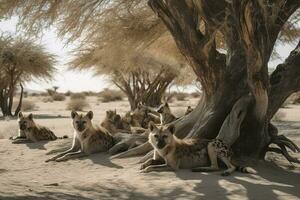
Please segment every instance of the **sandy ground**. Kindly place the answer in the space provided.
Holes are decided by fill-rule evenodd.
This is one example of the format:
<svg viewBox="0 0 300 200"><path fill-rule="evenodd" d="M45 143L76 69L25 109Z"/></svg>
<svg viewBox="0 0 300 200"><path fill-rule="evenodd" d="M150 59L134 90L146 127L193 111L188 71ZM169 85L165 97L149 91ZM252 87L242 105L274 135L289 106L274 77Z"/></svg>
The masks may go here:
<svg viewBox="0 0 300 200"><path fill-rule="evenodd" d="M62 150L71 145L71 139L59 140L47 143L43 142L32 144L22 144L14 145L6 138L17 133L17 125L16 120L1 120L0 121L0 146L0 199L70 199L81 199L85 200L100 199L153 199L157 198L164 199L203 199L207 200L228 199L262 199L266 200L281 199L300 199L300 166L288 164L283 157L273 154L268 154L268 161L259 163L255 168L259 173L255 175L236 173L229 177L221 177L219 173L193 173L187 170L181 170L177 172L154 172L147 174L139 174L138 158L110 160L108 155L104 153L93 155L87 158L72 160L62 163L44 163L46 159L52 156L47 153L57 149ZM69 111L65 110L67 102L42 103L36 96L33 100L37 102L38 109L33 113L37 115L37 123L50 127L58 136L66 135L72 136L71 121L69 117ZM300 123L300 106L290 106L280 110L280 117L283 121L276 122L281 132L300 145L300 137L299 133ZM95 113L94 123L98 124L104 116L105 110L117 108L117 111L123 113L129 108L126 101L111 103L99 103L96 98L89 98L88 100ZM187 105L196 105L197 99L189 101L171 103L172 108L178 115L184 111Z"/></svg>

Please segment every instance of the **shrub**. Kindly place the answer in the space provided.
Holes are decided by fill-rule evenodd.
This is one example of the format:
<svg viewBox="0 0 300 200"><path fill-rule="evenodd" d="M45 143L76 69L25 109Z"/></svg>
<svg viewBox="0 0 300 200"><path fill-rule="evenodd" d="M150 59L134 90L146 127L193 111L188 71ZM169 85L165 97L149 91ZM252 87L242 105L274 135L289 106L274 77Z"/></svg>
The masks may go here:
<svg viewBox="0 0 300 200"><path fill-rule="evenodd" d="M175 98L179 101L185 101L188 96L188 94L187 93L179 92L174 94Z"/></svg>
<svg viewBox="0 0 300 200"><path fill-rule="evenodd" d="M202 95L201 94L200 92L195 92L191 93L191 96L194 98L198 98Z"/></svg>
<svg viewBox="0 0 300 200"><path fill-rule="evenodd" d="M106 89L100 93L100 100L103 102L120 101L123 99L123 95L121 91Z"/></svg>
<svg viewBox="0 0 300 200"><path fill-rule="evenodd" d="M65 96L71 96L72 94L72 92L71 91L67 91L66 93L65 91Z"/></svg>
<svg viewBox="0 0 300 200"><path fill-rule="evenodd" d="M86 99L86 95L83 93L75 93L71 94L70 98L71 100L80 99L84 99L85 100Z"/></svg>
<svg viewBox="0 0 300 200"><path fill-rule="evenodd" d="M89 105L85 99L82 99L79 98L75 99L70 99L70 100L67 105L67 110L71 110L82 111L86 108L90 106Z"/></svg>
<svg viewBox="0 0 300 200"><path fill-rule="evenodd" d="M34 102L26 100L23 100L22 103L22 109L20 110L25 111L32 111L36 109L36 106Z"/></svg>
<svg viewBox="0 0 300 200"><path fill-rule="evenodd" d="M35 97L39 96L39 94L37 93L31 93L30 96Z"/></svg>
<svg viewBox="0 0 300 200"><path fill-rule="evenodd" d="M64 94L61 94L57 93L52 95L52 99L55 101L64 101L66 98Z"/></svg>
<svg viewBox="0 0 300 200"><path fill-rule="evenodd" d="M53 98L51 97L46 97L42 99L42 102L46 103L51 102L53 102Z"/></svg>

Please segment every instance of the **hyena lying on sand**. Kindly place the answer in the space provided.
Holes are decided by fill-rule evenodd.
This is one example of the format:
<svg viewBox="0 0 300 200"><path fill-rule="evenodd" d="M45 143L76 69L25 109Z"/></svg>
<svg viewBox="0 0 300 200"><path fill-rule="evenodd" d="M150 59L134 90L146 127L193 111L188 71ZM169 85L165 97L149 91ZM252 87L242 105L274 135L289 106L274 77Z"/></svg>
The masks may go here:
<svg viewBox="0 0 300 200"><path fill-rule="evenodd" d="M222 175L230 175L232 171L237 170L246 173L255 173L255 171L250 168L238 167L233 167L227 156L229 156L228 149L226 150L223 145L220 145L218 140L214 140L210 143L208 140L200 142L199 140L189 139L179 139L174 135L175 129L174 125L164 126L157 127L154 123L150 123L149 126L150 130L149 139L150 144L154 147L154 157L142 164L141 168L142 172L159 171L175 171L179 169L192 169L196 171L199 169L203 169L206 167L201 167L208 163L208 159L206 146L209 143L208 151L212 151L210 145L217 151L217 156L220 152L227 151L223 154L222 160L228 169L223 172ZM159 157L163 158L165 163L162 163ZM214 170L218 170L220 168L214 168ZM213 157L209 156L210 160Z"/></svg>
<svg viewBox="0 0 300 200"><path fill-rule="evenodd" d="M92 124L93 112L89 111L86 115L79 114L72 110L71 115L73 122L74 134L72 147L68 150L53 157L47 160L46 162L51 161L64 161L70 159L82 157L87 156L94 153L101 152L105 152L109 150L114 144L114 139L110 133L106 129L102 128L95 128Z"/></svg>
<svg viewBox="0 0 300 200"><path fill-rule="evenodd" d="M199 166L203 166L208 163L206 147L208 142L204 141L200 143L198 140L188 139L179 139L174 135L175 131L175 126L173 125L156 126L152 121L149 125L150 132L149 137L149 143L153 146L154 150L154 157L142 164L141 168L142 172L159 171L173 171L177 170L181 168L191 168ZM159 157L163 158L165 163L161 165L161 161L158 159Z"/></svg>
<svg viewBox="0 0 300 200"><path fill-rule="evenodd" d="M45 127L37 125L34 121L33 118L33 114L29 114L28 116L24 116L22 112L19 112L18 117L19 128L19 132L18 136L9 138L14 141L11 143L24 143L35 142L45 140L54 140L58 139L67 138L67 136L59 137L58 137L49 129Z"/></svg>
<svg viewBox="0 0 300 200"><path fill-rule="evenodd" d="M130 125L126 123L116 111L109 110L107 111L106 112L106 116L104 120L102 121L100 125L104 128L108 130L111 134L114 134L119 132L128 133L130 130Z"/></svg>

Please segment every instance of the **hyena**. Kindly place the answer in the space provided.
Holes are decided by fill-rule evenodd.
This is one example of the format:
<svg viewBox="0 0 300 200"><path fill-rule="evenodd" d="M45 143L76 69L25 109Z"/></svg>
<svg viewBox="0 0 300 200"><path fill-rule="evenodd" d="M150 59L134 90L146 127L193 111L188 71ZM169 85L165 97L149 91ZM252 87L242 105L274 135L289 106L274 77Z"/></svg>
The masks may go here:
<svg viewBox="0 0 300 200"><path fill-rule="evenodd" d="M168 103L166 102L159 106L159 109L158 107L157 111L160 115L160 119L161 125L167 124L172 122L176 120L177 120L177 116L176 118L172 113Z"/></svg>
<svg viewBox="0 0 300 200"><path fill-rule="evenodd" d="M130 127L125 123L123 121L120 115L116 113L116 111L109 110L107 111L106 112L106 116L104 120L103 122L102 120L101 126L108 130L111 134L114 134L118 132L126 132L130 131Z"/></svg>
<svg viewBox="0 0 300 200"><path fill-rule="evenodd" d="M72 120L72 124L74 129L74 133L72 147L68 150L53 157L47 160L46 162L51 161L64 161L70 159L82 157L87 156L94 153L101 152L105 152L109 150L115 143L113 136L105 129L100 127L101 128L95 128L92 124L93 112L89 111L86 115L79 114L73 110L71 113Z"/></svg>
<svg viewBox="0 0 300 200"><path fill-rule="evenodd" d="M62 137L58 137L49 129L45 127L37 125L34 121L32 113L27 116L24 116L22 112L19 112L18 115L19 131L18 136L9 138L13 140L13 143L20 143L35 142L45 140L55 140L59 138L67 138L67 136Z"/></svg>
<svg viewBox="0 0 300 200"><path fill-rule="evenodd" d="M203 140L200 143L199 140L189 139L179 139L174 135L175 131L175 126L171 124L171 125L156 126L152 121L149 125L150 134L149 132L149 143L153 146L154 150L154 157L148 160L142 164L141 168L142 172L159 171L175 171L179 169L186 168L190 169L191 168L199 166L203 166L208 163L206 147L208 142ZM164 162L161 162L159 158L163 158Z"/></svg>

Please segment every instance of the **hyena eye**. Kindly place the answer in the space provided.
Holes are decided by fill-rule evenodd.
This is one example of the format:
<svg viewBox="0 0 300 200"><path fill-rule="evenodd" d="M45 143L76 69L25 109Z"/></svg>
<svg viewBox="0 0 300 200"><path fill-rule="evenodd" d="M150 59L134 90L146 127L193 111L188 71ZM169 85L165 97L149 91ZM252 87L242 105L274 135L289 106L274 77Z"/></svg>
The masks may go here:
<svg viewBox="0 0 300 200"><path fill-rule="evenodd" d="M163 135L163 139L166 139L168 136L167 135Z"/></svg>
<svg viewBox="0 0 300 200"><path fill-rule="evenodd" d="M158 135L154 135L155 138L158 138Z"/></svg>
<svg viewBox="0 0 300 200"><path fill-rule="evenodd" d="M85 124L88 122L84 121L81 123Z"/></svg>

